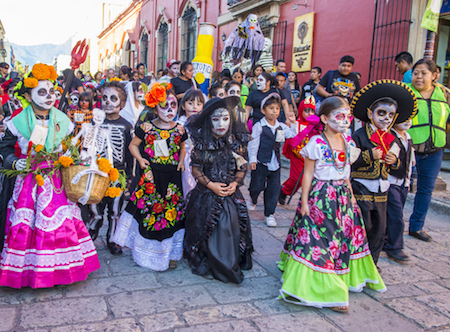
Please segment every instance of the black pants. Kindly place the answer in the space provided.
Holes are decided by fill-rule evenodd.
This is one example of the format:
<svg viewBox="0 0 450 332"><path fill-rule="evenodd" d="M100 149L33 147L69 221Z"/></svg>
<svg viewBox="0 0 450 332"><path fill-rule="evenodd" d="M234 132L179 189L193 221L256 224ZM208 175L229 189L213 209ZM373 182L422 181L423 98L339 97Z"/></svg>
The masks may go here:
<svg viewBox="0 0 450 332"><path fill-rule="evenodd" d="M401 186L391 184L388 192L387 211L387 220L386 237L384 246L384 250L393 254L396 254L402 251L403 247L403 233L404 229L403 210L406 201L408 190L408 188L403 185Z"/></svg>
<svg viewBox="0 0 450 332"><path fill-rule="evenodd" d="M356 181L352 181L352 186L354 195L361 210L366 230L370 250L375 264L377 263L380 253L383 248L386 230L387 208L387 192L372 193L362 184Z"/></svg>
<svg viewBox="0 0 450 332"><path fill-rule="evenodd" d="M102 200L99 204L93 204L89 205L90 211L92 213L92 217L87 225L88 230L91 235L96 234L103 224L105 209L107 208L108 227L107 234L107 244L112 243L111 239L115 232L120 213L123 204L124 198L123 192L120 196L115 198L105 197Z"/></svg>
<svg viewBox="0 0 450 332"><path fill-rule="evenodd" d="M251 198L253 203L256 204L259 194L264 190L264 215L267 217L274 214L277 205L278 197L281 185L280 182L280 168L275 171L269 171L267 167L262 164L258 163L257 164L256 170L251 172L251 180L249 188Z"/></svg>

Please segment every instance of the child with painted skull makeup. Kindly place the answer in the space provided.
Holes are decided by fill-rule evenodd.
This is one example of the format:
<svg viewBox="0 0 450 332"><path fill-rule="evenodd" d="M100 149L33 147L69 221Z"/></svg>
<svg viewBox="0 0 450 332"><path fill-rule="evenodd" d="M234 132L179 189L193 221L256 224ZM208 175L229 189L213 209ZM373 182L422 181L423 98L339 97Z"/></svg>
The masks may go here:
<svg viewBox="0 0 450 332"><path fill-rule="evenodd" d="M240 102L240 98L235 96L222 99L217 97L209 100L205 105L201 113L189 119L187 126L194 146L191 156L192 160L192 172L198 182L195 188L191 191L186 213L186 233L184 241L184 256L189 262L192 273L209 278L213 277L224 282L242 283L244 277L242 270L250 270L252 266L251 254L253 250L251 234L250 221L243 196L239 188L245 175L246 167L246 162L243 157L246 153L248 140L251 139L245 124L241 119L245 120L245 116L235 116L235 109Z"/></svg>
<svg viewBox="0 0 450 332"><path fill-rule="evenodd" d="M133 158L128 148L131 142L131 132L132 128L131 124L119 115L119 113L126 103L127 95L121 83L117 82L104 83L102 94L102 110L105 112L106 116L101 128L109 131L109 137L111 150L106 149L100 156L105 157L112 154L113 162L113 167L121 171L125 171L127 178L131 178L133 162ZM106 238L107 246L111 253L115 255L122 253L122 249L112 239L116 229L119 216L123 204L124 196L122 192L119 197L112 198L110 197L104 197L102 201L98 204L93 204L90 206L93 214L88 226L89 232L94 241L97 238L99 230L103 223L103 217L105 209L108 209L107 218L108 216L108 228Z"/></svg>
<svg viewBox="0 0 450 332"><path fill-rule="evenodd" d="M79 106L80 92L76 91L72 91L69 96L70 102L69 108L72 109L79 109Z"/></svg>
<svg viewBox="0 0 450 332"><path fill-rule="evenodd" d="M130 145L129 149L139 164L143 172L131 196L125 211L121 215L117 229L113 239L116 243L131 248L133 258L138 265L157 271L163 271L177 266L176 262L182 258L182 246L184 234L184 212L185 206L183 196L181 174L184 169L185 148L184 141L188 138L183 126L174 122L177 112L177 98L166 83L155 83L145 97L146 104L156 112L158 117L152 121L144 122L135 129L135 135Z"/></svg>
<svg viewBox="0 0 450 332"><path fill-rule="evenodd" d="M301 196L295 217L292 223L280 256L279 269L283 271L281 295L284 300L291 303L321 308L328 307L332 310L343 313L348 312L349 298L349 291L360 292L366 286L380 292L387 290L373 261L369 250L362 217L352 193L350 182L351 162L358 157L359 150L350 136L345 134L352 120L349 104L345 98L333 96L322 101L318 114L321 123L317 125L318 134L312 136L300 153L304 159L304 173Z"/></svg>
<svg viewBox="0 0 450 332"><path fill-rule="evenodd" d="M397 123L402 123L409 119L417 110L417 102L411 89L403 83L391 80L384 80L371 83L357 93L351 104L353 116L366 123L364 127L357 130L352 136L361 153L357 160L352 164L352 186L354 194L362 213L366 227L370 250L376 265L384 244L386 231L387 209L388 190L390 186L389 177L390 170L397 170L401 163L398 159L400 149L398 145L394 143L395 136L390 133L390 128Z"/></svg>
<svg viewBox="0 0 450 332"><path fill-rule="evenodd" d="M71 121L75 126L73 133L74 137L78 134L81 129L83 123L91 123L93 116L93 99L91 94L87 92L83 92L80 96L79 103L79 109L70 109L67 114L67 115Z"/></svg>
<svg viewBox="0 0 450 332"><path fill-rule="evenodd" d="M248 143L249 161L249 167L252 171L249 189L251 198L247 203L249 209L254 210L260 193L264 190L264 214L266 218L266 223L268 227L276 227L277 224L274 215L281 186L280 179L280 165L281 167L280 152L281 142L284 142L286 138L292 138L296 136L298 132L298 127L295 115L292 111L288 114L289 126L276 120L280 114L281 104L281 98L279 94L275 93L270 93L261 103L261 111L265 116L253 126L252 133L252 140Z"/></svg>

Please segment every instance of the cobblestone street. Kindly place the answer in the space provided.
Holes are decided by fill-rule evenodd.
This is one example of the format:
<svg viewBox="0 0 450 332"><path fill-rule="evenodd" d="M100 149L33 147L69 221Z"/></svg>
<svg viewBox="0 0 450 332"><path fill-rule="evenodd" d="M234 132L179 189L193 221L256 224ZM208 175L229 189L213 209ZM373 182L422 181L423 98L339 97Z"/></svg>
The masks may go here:
<svg viewBox="0 0 450 332"><path fill-rule="evenodd" d="M128 249L119 257L112 256L100 237L96 242L102 268L91 275L86 281L67 286L36 290L28 288L17 290L5 288L0 288L0 331L164 331L353 331L447 331L450 326L450 226L448 212L433 210L429 212L425 227L435 241L431 243L422 242L405 235L405 251L412 259L406 266L393 262L384 255L381 259L382 276L388 288L387 292L381 294L370 291L350 295L350 314L344 315L325 309L321 310L288 304L278 300L281 273L275 264L292 220L298 199L298 193L287 208L278 207L276 215L279 227L269 228L265 226L261 198L256 210L251 212L253 235L255 249L253 270L245 272L246 278L241 285L225 284L216 280L208 280L192 274L185 261L180 262L175 270L158 273L136 266ZM409 217L412 207L410 198L407 204L405 216ZM287 177L288 171L283 169L282 176ZM249 193L243 188L244 195Z"/></svg>

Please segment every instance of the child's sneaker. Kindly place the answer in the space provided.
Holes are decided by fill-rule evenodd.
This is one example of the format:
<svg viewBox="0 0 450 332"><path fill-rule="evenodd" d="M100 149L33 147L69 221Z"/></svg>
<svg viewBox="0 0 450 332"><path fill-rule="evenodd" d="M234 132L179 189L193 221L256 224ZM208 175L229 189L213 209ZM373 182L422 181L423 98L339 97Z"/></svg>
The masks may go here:
<svg viewBox="0 0 450 332"><path fill-rule="evenodd" d="M276 227L277 225L277 223L273 215L268 215L270 216L266 217L266 225L269 227Z"/></svg>

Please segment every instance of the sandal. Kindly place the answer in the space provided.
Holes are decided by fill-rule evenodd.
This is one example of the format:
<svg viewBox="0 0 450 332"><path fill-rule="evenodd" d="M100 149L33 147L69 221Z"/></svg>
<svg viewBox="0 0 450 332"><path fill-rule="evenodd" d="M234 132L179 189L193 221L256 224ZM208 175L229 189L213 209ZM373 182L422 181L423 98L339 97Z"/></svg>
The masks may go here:
<svg viewBox="0 0 450 332"><path fill-rule="evenodd" d="M169 269L173 269L177 268L177 262L172 260L170 260L169 263Z"/></svg>
<svg viewBox="0 0 450 332"><path fill-rule="evenodd" d="M330 307L329 309L336 312L343 313L348 313L349 311L349 307L347 306L337 306L335 307Z"/></svg>

